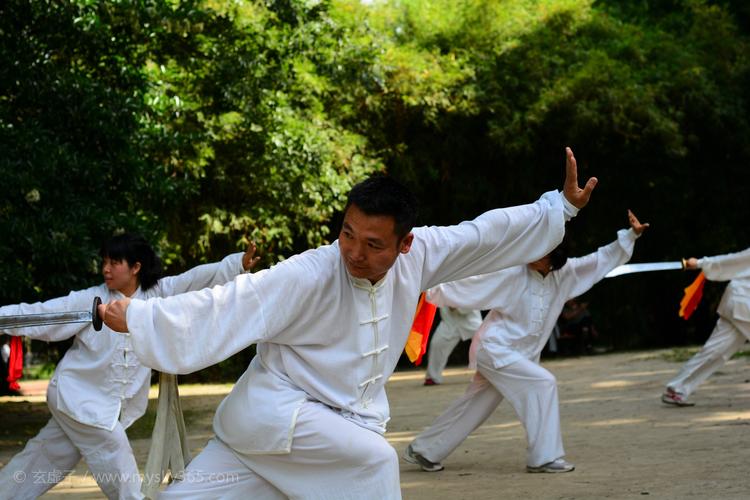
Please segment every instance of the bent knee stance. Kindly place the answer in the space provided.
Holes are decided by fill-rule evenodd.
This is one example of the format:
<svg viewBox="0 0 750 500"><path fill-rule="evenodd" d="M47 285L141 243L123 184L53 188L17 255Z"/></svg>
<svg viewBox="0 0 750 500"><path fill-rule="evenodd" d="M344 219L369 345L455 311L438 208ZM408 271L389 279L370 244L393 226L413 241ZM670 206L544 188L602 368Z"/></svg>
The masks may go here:
<svg viewBox="0 0 750 500"><path fill-rule="evenodd" d="M530 391L542 394L551 394L557 392L557 382L556 377L551 373L546 371L538 374L529 386Z"/></svg>
<svg viewBox="0 0 750 500"><path fill-rule="evenodd" d="M366 446L360 447L357 451L357 458L362 461L364 466L376 468L391 468L395 465L398 466L398 456L394 448L384 438L376 440L369 440Z"/></svg>

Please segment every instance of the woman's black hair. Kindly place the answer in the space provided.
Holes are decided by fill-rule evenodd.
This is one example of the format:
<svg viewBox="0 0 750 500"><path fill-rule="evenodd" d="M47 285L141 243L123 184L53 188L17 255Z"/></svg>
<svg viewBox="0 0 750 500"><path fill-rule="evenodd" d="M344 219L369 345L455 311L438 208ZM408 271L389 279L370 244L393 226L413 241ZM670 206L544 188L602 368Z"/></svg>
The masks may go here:
<svg viewBox="0 0 750 500"><path fill-rule="evenodd" d="M350 191L344 213L352 204L368 215L385 215L394 217L396 235L401 239L409 233L416 223L418 212L418 205L416 197L410 190L389 176L376 174L354 186Z"/></svg>
<svg viewBox="0 0 750 500"><path fill-rule="evenodd" d="M100 251L100 256L115 261L127 261L128 265L132 267L138 261L141 266L138 276L139 285L143 291L147 290L155 285L162 274L161 262L151 246L142 236L130 233L125 233L113 237L104 244Z"/></svg>

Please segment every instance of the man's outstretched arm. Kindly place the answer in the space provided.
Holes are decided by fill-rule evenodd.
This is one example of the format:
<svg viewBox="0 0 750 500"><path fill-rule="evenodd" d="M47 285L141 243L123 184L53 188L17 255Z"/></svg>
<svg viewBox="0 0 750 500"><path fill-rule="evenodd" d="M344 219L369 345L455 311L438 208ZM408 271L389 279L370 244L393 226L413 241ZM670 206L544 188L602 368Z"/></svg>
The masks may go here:
<svg viewBox="0 0 750 500"><path fill-rule="evenodd" d="M421 228L415 231L418 240L411 251L424 252L422 289L429 289L441 283L492 272L533 261L546 255L562 241L565 231L565 222L576 215L579 209L586 205L597 182L596 178L589 179L583 188L578 186L577 164L571 149L566 147L566 176L562 192L551 190L534 203L488 211L473 220L464 222L456 226Z"/></svg>

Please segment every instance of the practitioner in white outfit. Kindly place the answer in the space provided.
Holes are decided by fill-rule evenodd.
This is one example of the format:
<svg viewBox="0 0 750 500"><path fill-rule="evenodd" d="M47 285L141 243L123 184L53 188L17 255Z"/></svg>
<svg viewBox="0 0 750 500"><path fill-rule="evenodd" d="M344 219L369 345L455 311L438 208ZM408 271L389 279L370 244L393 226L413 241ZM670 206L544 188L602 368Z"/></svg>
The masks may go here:
<svg viewBox="0 0 750 500"><path fill-rule="evenodd" d="M165 372L186 373L216 363L251 344L257 344L257 355L217 410L214 420L215 437L187 467L184 480L170 484L160 499L246 498L265 499L304 498L308 500L388 500L401 499L398 456L383 435L390 412L384 388L404 349L421 291L445 282L493 271L545 255L563 239L565 221L586 204L597 180L591 178L583 189L578 187L575 159L568 147L564 192L551 191L533 204L490 211L458 226L413 228L416 216L416 200L410 192L389 177L373 177L355 186L350 193L339 238L333 243L289 258L267 270L239 278L225 286L164 299L117 301L101 307L105 322L117 331L130 331L136 353L145 364Z"/></svg>
<svg viewBox="0 0 750 500"><path fill-rule="evenodd" d="M459 342L471 339L481 324L482 320L480 311L475 310L447 307L440 307L440 322L432 335L429 346L427 370L424 386L440 385L443 381L442 373L446 366L451 353Z"/></svg>
<svg viewBox="0 0 750 500"><path fill-rule="evenodd" d="M0 499L26 500L36 498L65 478L83 457L103 492L110 499L142 499L140 475L125 429L144 414L147 407L151 370L135 355L131 336L116 334L106 327L96 332L90 322L3 330L7 334L28 336L38 340L59 341L74 337L73 343L57 366L48 386L47 402L52 418L0 472ZM140 235L124 234L112 238L101 248L103 284L40 303L9 305L0 308L0 315L19 315L88 310L97 296L106 301L127 297L137 298L162 297L226 283L253 266L259 260L254 257L255 248L252 244L247 252L230 255L218 263L199 266L177 276L160 278L161 266L158 258L148 243Z"/></svg>
<svg viewBox="0 0 750 500"><path fill-rule="evenodd" d="M443 470L442 461L490 416L504 398L508 400L524 426L528 443L527 472L569 472L575 467L565 460L561 434L557 386L555 376L539 365L540 354L566 301L587 291L610 271L630 259L636 239L649 224L641 224L632 212L628 211L630 230L620 230L615 241L586 256L567 259L559 248L544 257L529 264L441 285L427 291L427 299L436 305L490 310L472 342L469 358L477 371L464 395L459 398L406 448L403 456L406 461L419 465L427 472Z"/></svg>
<svg viewBox="0 0 750 500"><path fill-rule="evenodd" d="M701 269L708 280L717 281L729 281L717 310L719 317L713 331L701 350L686 362L676 377L667 383L665 393L661 396L664 403L677 406L694 406L687 399L703 381L723 365L750 339L750 247L744 251L699 259L692 257L686 260L686 269Z"/></svg>

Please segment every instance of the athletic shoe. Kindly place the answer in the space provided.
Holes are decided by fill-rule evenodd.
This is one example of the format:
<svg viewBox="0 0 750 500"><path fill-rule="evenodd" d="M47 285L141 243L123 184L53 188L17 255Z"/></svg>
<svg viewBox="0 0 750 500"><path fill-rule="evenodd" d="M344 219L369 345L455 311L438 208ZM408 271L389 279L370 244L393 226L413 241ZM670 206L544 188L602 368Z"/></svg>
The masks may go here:
<svg viewBox="0 0 750 500"><path fill-rule="evenodd" d="M424 381L424 386L429 386L440 385L432 379L428 377Z"/></svg>
<svg viewBox="0 0 750 500"><path fill-rule="evenodd" d="M443 470L444 468L442 464L438 462L432 462L413 450L411 443L405 450L402 457L406 462L420 466L424 472L435 472Z"/></svg>
<svg viewBox="0 0 750 500"><path fill-rule="evenodd" d="M677 392L670 388L667 388L666 392L661 396L661 401L666 404L681 407L685 407L694 406L694 403L688 402L686 397L681 393Z"/></svg>
<svg viewBox="0 0 750 500"><path fill-rule="evenodd" d="M540 466L527 466L526 470L530 473L563 473L572 471L575 469L575 465L566 461L562 457L555 460L547 463Z"/></svg>

